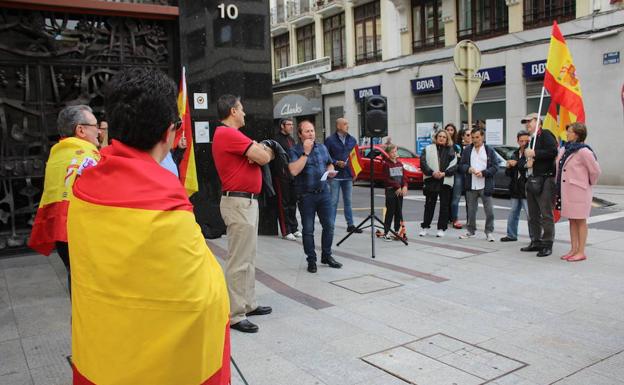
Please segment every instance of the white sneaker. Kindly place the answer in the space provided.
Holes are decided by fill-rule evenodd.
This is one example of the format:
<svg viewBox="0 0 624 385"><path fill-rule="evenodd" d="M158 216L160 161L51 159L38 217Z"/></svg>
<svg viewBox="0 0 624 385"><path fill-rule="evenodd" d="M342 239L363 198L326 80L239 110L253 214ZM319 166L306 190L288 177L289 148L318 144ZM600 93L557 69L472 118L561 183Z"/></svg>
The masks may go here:
<svg viewBox="0 0 624 385"><path fill-rule="evenodd" d="M302 237L302 233L299 231L294 232L293 234L296 238L300 238Z"/></svg>
<svg viewBox="0 0 624 385"><path fill-rule="evenodd" d="M458 237L460 238L458 239L468 239L475 238L476 236L476 234L472 233L467 233Z"/></svg>
<svg viewBox="0 0 624 385"><path fill-rule="evenodd" d="M290 233L285 236L284 235L284 239L291 241L296 241L296 236L294 234Z"/></svg>
<svg viewBox="0 0 624 385"><path fill-rule="evenodd" d="M427 231L426 229L422 229L419 234L419 236L423 237L427 235Z"/></svg>
<svg viewBox="0 0 624 385"><path fill-rule="evenodd" d="M487 233L486 236L486 240L489 242L495 242L495 238L494 237L491 233Z"/></svg>
<svg viewBox="0 0 624 385"><path fill-rule="evenodd" d="M436 234L436 237L444 237L445 235L445 230L438 230Z"/></svg>
<svg viewBox="0 0 624 385"><path fill-rule="evenodd" d="M394 240L392 235L388 234L386 234L382 236L382 239L387 242L392 242Z"/></svg>

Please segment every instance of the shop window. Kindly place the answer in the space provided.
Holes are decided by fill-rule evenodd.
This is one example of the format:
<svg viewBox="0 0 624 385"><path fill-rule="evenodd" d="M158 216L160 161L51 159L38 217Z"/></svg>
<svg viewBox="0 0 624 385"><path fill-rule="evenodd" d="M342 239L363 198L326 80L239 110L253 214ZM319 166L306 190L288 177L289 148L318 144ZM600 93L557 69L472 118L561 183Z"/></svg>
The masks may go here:
<svg viewBox="0 0 624 385"><path fill-rule="evenodd" d="M382 59L381 32L381 25L380 2L376 1L374 2L365 4L358 7L354 8L354 18L356 46L356 64L360 64L378 61Z"/></svg>
<svg viewBox="0 0 624 385"><path fill-rule="evenodd" d="M315 58L315 43L314 24L310 24L296 29L296 33L297 43L297 62L302 63L316 59Z"/></svg>
<svg viewBox="0 0 624 385"><path fill-rule="evenodd" d="M508 29L508 10L504 0L457 0L457 16L459 24L458 29L458 40L485 38L507 33Z"/></svg>
<svg viewBox="0 0 624 385"><path fill-rule="evenodd" d="M288 33L277 36L273 38L274 51L274 64L275 80L279 80L279 68L289 67L289 58L290 52L289 41L289 37Z"/></svg>
<svg viewBox="0 0 624 385"><path fill-rule="evenodd" d="M574 19L576 15L576 0L552 0L548 1L538 0L524 0L524 28L527 29L539 27L552 24L553 20L560 22Z"/></svg>
<svg viewBox="0 0 624 385"><path fill-rule="evenodd" d="M324 56L331 58L332 69L340 68L345 66L346 35L345 28L345 15L343 13L324 19L323 22L324 44Z"/></svg>
<svg viewBox="0 0 624 385"><path fill-rule="evenodd" d="M506 100L497 100L495 101L490 101L476 102L473 106L472 113L473 121L478 122L476 121L482 120L487 124L487 119L503 119L503 128L502 137L504 141L506 137ZM467 121L467 113L465 108L461 108L460 116L462 121L462 128ZM518 121L518 125L514 124L513 126L516 131L524 128ZM514 139L515 137L515 131L514 133Z"/></svg>
<svg viewBox="0 0 624 385"><path fill-rule="evenodd" d="M444 25L442 22L442 0L412 0L413 46L413 51L416 52L421 50L444 46Z"/></svg>

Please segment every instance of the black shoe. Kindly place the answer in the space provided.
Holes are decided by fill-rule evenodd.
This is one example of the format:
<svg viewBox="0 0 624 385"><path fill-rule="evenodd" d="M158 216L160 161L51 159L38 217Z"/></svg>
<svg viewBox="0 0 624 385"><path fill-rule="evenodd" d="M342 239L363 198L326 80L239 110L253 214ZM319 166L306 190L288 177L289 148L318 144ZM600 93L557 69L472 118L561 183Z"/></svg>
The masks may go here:
<svg viewBox="0 0 624 385"><path fill-rule="evenodd" d="M358 228L357 228L353 225L351 225L347 227L347 232L360 233L362 233L362 230Z"/></svg>
<svg viewBox="0 0 624 385"><path fill-rule="evenodd" d="M548 256L552 254L552 249L549 247L544 247L543 249L542 247L536 255L538 257L544 257Z"/></svg>
<svg viewBox="0 0 624 385"><path fill-rule="evenodd" d="M527 246L520 249L520 250L524 252L531 252L540 251L542 248L539 244L532 242Z"/></svg>
<svg viewBox="0 0 624 385"><path fill-rule="evenodd" d="M316 273L317 271L317 266L315 262L308 262L308 264L307 271L311 273Z"/></svg>
<svg viewBox="0 0 624 385"><path fill-rule="evenodd" d="M500 238L501 243L502 242L510 242L517 241L517 238L514 238L507 236Z"/></svg>
<svg viewBox="0 0 624 385"><path fill-rule="evenodd" d="M246 316L250 316L265 315L269 314L272 312L272 308L269 306L258 306L257 308L247 313L246 312Z"/></svg>
<svg viewBox="0 0 624 385"><path fill-rule="evenodd" d="M342 266L342 264L336 261L332 256L327 256L329 257L322 257L321 259L321 263L326 264L330 267L333 268L341 268Z"/></svg>
<svg viewBox="0 0 624 385"><path fill-rule="evenodd" d="M246 333L254 333L258 332L259 328L258 326L245 319L243 320L230 326L233 329Z"/></svg>

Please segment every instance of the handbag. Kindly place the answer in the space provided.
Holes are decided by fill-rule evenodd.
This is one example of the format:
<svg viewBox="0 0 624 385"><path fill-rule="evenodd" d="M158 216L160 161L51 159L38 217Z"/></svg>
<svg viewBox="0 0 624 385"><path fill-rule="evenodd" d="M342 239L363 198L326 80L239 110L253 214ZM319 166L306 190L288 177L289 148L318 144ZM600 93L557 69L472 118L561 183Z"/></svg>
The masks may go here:
<svg viewBox="0 0 624 385"><path fill-rule="evenodd" d="M542 192L545 180L543 176L529 176L526 181L526 191L534 195L538 195Z"/></svg>

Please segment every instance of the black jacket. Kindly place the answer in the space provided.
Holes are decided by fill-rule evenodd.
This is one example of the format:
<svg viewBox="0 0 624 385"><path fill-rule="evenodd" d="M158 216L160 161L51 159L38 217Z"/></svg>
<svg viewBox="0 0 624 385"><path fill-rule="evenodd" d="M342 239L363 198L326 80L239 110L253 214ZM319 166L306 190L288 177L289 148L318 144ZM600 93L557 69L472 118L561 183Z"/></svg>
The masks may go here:
<svg viewBox="0 0 624 385"><path fill-rule="evenodd" d="M555 176L556 172L555 160L558 153L558 142L554 135L548 130L540 130L536 136L536 140L534 148L535 152L535 156L533 166L533 176ZM531 139L532 142L535 139Z"/></svg>
<svg viewBox="0 0 624 385"><path fill-rule="evenodd" d="M494 191L494 177L498 169L497 160L494 149L486 144L482 144L485 148L487 156L487 160L486 169L481 172L485 178L485 182L484 195L491 196ZM458 168L459 172L465 175L464 182L464 187L465 191L472 190L472 174L468 172L471 166L471 152L473 148L473 144L471 144L464 147L461 158L460 164Z"/></svg>
<svg viewBox="0 0 624 385"><path fill-rule="evenodd" d="M526 157L522 156L521 158L519 155L519 148L512 153L511 160L515 160L518 162L515 166L506 168L505 174L511 178L509 186L510 196L511 198L520 199L525 199L526 197L525 187L526 181L526 174L527 170L526 165Z"/></svg>

